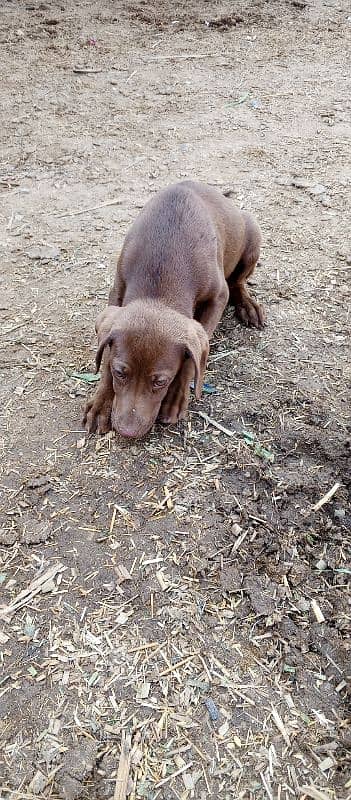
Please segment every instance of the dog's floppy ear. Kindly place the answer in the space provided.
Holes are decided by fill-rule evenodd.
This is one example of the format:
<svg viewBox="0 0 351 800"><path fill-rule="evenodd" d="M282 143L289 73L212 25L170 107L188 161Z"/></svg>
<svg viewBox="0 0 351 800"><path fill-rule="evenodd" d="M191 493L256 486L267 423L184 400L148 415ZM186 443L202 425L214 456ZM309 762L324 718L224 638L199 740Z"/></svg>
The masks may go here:
<svg viewBox="0 0 351 800"><path fill-rule="evenodd" d="M118 324L121 314L123 313L121 308L116 306L108 306L104 311L99 314L96 320L95 327L98 339L98 349L96 355L96 372L98 372L100 368L102 357L105 347L111 344L116 337Z"/></svg>
<svg viewBox="0 0 351 800"><path fill-rule="evenodd" d="M194 380L195 394L196 399L199 400L201 396L209 350L209 340L206 332L201 324L194 320L191 320L191 324L189 320L189 326L185 341L183 341L186 353L190 356L193 361L195 368L195 376Z"/></svg>

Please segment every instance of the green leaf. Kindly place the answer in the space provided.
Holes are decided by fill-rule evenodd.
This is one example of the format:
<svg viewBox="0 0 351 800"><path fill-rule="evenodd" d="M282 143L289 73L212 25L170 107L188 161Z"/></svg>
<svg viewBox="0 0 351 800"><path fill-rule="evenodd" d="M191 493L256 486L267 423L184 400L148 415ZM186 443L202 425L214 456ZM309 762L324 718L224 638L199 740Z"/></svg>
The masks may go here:
<svg viewBox="0 0 351 800"><path fill-rule="evenodd" d="M227 107L231 107L244 103L250 96L250 92L245 92L245 93L234 100L230 101L226 104Z"/></svg>
<svg viewBox="0 0 351 800"><path fill-rule="evenodd" d="M94 383L100 380L100 373L88 373L90 372L84 373L74 372L69 376L72 378L82 381L86 383Z"/></svg>
<svg viewBox="0 0 351 800"><path fill-rule="evenodd" d="M269 450L268 450L257 443L254 447L254 452L259 456L270 462L274 462L274 454Z"/></svg>
<svg viewBox="0 0 351 800"><path fill-rule="evenodd" d="M243 438L246 444L254 449L254 453L260 457L270 462L274 462L274 455L271 451L264 447L258 442L256 440L255 434L252 433L245 430L243 430L242 433Z"/></svg>
<svg viewBox="0 0 351 800"><path fill-rule="evenodd" d="M99 677L100 673L99 672L95 672L89 677L88 682L88 686L90 687L94 685Z"/></svg>
<svg viewBox="0 0 351 800"><path fill-rule="evenodd" d="M35 634L36 628L33 620L29 614L27 614L25 623L24 628L24 632L25 636L29 638L33 638Z"/></svg>

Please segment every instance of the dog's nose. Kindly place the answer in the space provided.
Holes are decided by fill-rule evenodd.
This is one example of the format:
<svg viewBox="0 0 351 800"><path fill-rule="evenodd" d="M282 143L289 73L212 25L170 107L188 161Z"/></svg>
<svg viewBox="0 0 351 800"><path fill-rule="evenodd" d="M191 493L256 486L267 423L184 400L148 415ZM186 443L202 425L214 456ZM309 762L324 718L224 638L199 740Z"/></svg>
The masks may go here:
<svg viewBox="0 0 351 800"><path fill-rule="evenodd" d="M132 420L131 422L125 423L121 423L116 426L116 431L122 436L126 438L133 439L137 439L143 437L148 431L151 426L133 424Z"/></svg>
<svg viewBox="0 0 351 800"><path fill-rule="evenodd" d="M138 433L135 429L125 427L121 427L117 429L119 434L124 437L127 438L137 438L139 434Z"/></svg>

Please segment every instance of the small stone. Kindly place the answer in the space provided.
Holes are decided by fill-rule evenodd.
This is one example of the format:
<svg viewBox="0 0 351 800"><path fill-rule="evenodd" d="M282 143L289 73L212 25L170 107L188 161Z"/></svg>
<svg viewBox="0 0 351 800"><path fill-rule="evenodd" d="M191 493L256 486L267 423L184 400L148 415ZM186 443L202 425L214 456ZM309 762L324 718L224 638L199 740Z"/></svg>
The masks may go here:
<svg viewBox="0 0 351 800"><path fill-rule="evenodd" d="M41 793L48 783L48 779L39 769L35 774L29 785L28 789L33 793Z"/></svg>
<svg viewBox="0 0 351 800"><path fill-rule="evenodd" d="M55 590L56 589L56 585L54 580L52 579L50 579L44 583L41 588L41 591L44 593L50 593L50 592Z"/></svg>
<svg viewBox="0 0 351 800"><path fill-rule="evenodd" d="M296 605L299 611L303 612L301 613L305 613L309 610L310 606L310 602L304 598L300 598L297 602Z"/></svg>
<svg viewBox="0 0 351 800"><path fill-rule="evenodd" d="M291 183L294 187L303 189L309 189L311 185L311 181L307 179L297 176L296 176L292 179Z"/></svg>
<svg viewBox="0 0 351 800"><path fill-rule="evenodd" d="M325 186L321 184L314 184L316 185L310 187L309 189L309 193L314 196L316 196L324 194L328 191L327 190Z"/></svg>
<svg viewBox="0 0 351 800"><path fill-rule="evenodd" d="M207 698L205 701L205 705L209 714L211 721L215 722L218 721L219 717L219 712L217 707L215 703L212 699L213 698Z"/></svg>
<svg viewBox="0 0 351 800"><path fill-rule="evenodd" d="M338 519L344 519L346 515L346 513L344 509L342 508L336 508L334 511L334 517Z"/></svg>
<svg viewBox="0 0 351 800"><path fill-rule="evenodd" d="M35 245L26 250L26 255L32 260L48 260L55 259L59 258L60 254L60 249L57 247L49 245Z"/></svg>
<svg viewBox="0 0 351 800"><path fill-rule="evenodd" d="M138 686L137 693L137 699L140 700L144 700L148 698L150 693L151 684L148 682L144 682Z"/></svg>
<svg viewBox="0 0 351 800"><path fill-rule="evenodd" d="M327 567L327 563L324 559L320 559L316 564L316 568L321 571L325 570Z"/></svg>

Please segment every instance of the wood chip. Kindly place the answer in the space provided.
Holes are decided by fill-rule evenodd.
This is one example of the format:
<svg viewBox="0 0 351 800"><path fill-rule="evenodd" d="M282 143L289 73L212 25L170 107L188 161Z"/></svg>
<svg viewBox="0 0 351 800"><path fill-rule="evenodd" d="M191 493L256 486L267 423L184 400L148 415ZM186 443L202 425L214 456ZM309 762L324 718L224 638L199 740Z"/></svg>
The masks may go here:
<svg viewBox="0 0 351 800"><path fill-rule="evenodd" d="M28 587L20 592L19 594L9 605L0 607L0 619L8 619L19 609L31 602L34 597L40 592L44 590L47 591L45 585L55 577L59 573L63 572L66 568L64 565L58 562L58 563L52 565L37 578L32 581Z"/></svg>
<svg viewBox="0 0 351 800"><path fill-rule="evenodd" d="M329 770L334 767L335 767L335 763L334 759L329 756L319 762L319 769L323 772L325 772Z"/></svg>
<svg viewBox="0 0 351 800"><path fill-rule="evenodd" d="M162 570L160 570L156 572L156 578L162 591L166 591L169 587L169 583L166 581L164 576Z"/></svg>
<svg viewBox="0 0 351 800"><path fill-rule="evenodd" d="M331 796L316 787L311 785L312 786L302 786L301 789L302 795L309 798L312 798L312 800L331 800Z"/></svg>
<svg viewBox="0 0 351 800"><path fill-rule="evenodd" d="M216 54L204 54L198 53L200 54L183 54L163 55L151 57L147 58L147 62L163 61L168 60L189 60L216 57Z"/></svg>
<svg viewBox="0 0 351 800"><path fill-rule="evenodd" d="M118 205L122 203L122 199L115 198L110 200L109 200L97 205L81 209L73 210L60 213L52 215L58 218L63 218L69 216L75 216L87 213L107 207L114 205Z"/></svg>
<svg viewBox="0 0 351 800"><path fill-rule="evenodd" d="M102 72L102 69L96 69L88 67L81 66L77 66L73 68L73 72L77 74L97 74Z"/></svg>
<svg viewBox="0 0 351 800"><path fill-rule="evenodd" d="M222 425L222 424L218 422L204 412L193 412L195 413L203 419L210 425L214 427L226 435L231 438L235 437L235 433Z"/></svg>
<svg viewBox="0 0 351 800"><path fill-rule="evenodd" d="M114 794L114 800L126 800L131 760L131 736L124 731L122 731L121 747L121 751Z"/></svg>
<svg viewBox="0 0 351 800"><path fill-rule="evenodd" d="M317 511L323 506L330 501L340 487L341 485L340 483L336 482L330 490L315 504L312 508L313 511Z"/></svg>
<svg viewBox="0 0 351 800"><path fill-rule="evenodd" d="M189 762L179 769L170 775L160 781L155 785L155 789L159 789L160 788L174 779L189 769L193 766L193 762ZM116 797L113 799L116 800Z"/></svg>
<svg viewBox="0 0 351 800"><path fill-rule="evenodd" d="M311 602L311 607L318 623L322 623L325 622L325 618L316 600L313 598Z"/></svg>
<svg viewBox="0 0 351 800"><path fill-rule="evenodd" d="M290 738L288 733L282 720L274 706L272 704L272 716L276 726L282 735L284 739L284 740L289 747L291 746Z"/></svg>

